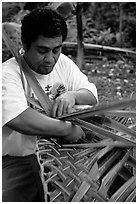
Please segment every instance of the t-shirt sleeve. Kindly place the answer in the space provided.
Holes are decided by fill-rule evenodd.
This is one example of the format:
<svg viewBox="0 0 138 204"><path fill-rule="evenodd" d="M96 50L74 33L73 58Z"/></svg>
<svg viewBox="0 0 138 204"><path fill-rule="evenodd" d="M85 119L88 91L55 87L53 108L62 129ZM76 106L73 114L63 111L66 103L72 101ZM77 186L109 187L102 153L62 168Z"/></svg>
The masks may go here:
<svg viewBox="0 0 138 204"><path fill-rule="evenodd" d="M28 108L27 102L22 84L21 77L20 79L19 73L13 74L9 72L10 73L8 73L4 71L3 73L2 80L2 124L3 126L8 122L16 117ZM11 68L10 66L9 69Z"/></svg>
<svg viewBox="0 0 138 204"><path fill-rule="evenodd" d="M90 83L88 80L88 77L84 74L82 73L78 67L73 61L69 59L68 68L68 80L67 78L68 84L68 90L75 90L86 89L90 91L95 97L98 103L98 98L97 89L94 83Z"/></svg>

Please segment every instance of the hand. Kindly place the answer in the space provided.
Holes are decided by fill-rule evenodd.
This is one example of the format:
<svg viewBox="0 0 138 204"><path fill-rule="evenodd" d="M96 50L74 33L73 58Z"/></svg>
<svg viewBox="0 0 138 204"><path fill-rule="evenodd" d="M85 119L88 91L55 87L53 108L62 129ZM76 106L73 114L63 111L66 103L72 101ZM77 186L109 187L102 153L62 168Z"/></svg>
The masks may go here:
<svg viewBox="0 0 138 204"><path fill-rule="evenodd" d="M77 142L79 139L84 138L85 138L85 134L81 127L80 127L77 125L72 125L71 130L71 131L68 135L63 138L65 139L61 138L60 139L61 141L65 143L65 141L67 141L71 143Z"/></svg>
<svg viewBox="0 0 138 204"><path fill-rule="evenodd" d="M53 103L52 113L52 117L60 116L65 114L68 113L72 112L72 108L75 104L75 98L73 92L69 91L71 92L66 92L57 97L54 104Z"/></svg>

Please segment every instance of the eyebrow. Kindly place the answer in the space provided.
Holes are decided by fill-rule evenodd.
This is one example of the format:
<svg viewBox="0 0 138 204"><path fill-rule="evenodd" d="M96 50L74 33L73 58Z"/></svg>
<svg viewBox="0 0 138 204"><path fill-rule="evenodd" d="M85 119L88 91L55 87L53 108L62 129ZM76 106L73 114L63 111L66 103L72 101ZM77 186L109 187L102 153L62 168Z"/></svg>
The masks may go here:
<svg viewBox="0 0 138 204"><path fill-rule="evenodd" d="M41 48L44 49L50 49L50 48L42 45L38 46L40 45L36 46L41 49ZM62 44L59 45L53 48L54 49L62 47Z"/></svg>

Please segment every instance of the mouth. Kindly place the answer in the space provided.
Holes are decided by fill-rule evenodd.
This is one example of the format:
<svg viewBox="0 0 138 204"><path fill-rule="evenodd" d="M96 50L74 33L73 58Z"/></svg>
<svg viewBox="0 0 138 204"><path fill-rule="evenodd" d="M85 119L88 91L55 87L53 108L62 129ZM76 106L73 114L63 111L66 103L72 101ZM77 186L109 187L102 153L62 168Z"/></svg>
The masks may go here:
<svg viewBox="0 0 138 204"><path fill-rule="evenodd" d="M47 69L46 70L52 69L53 66L51 65L41 65L39 66L43 69Z"/></svg>
<svg viewBox="0 0 138 204"><path fill-rule="evenodd" d="M42 67L45 67L46 69L50 69L54 66L50 65L42 65Z"/></svg>
<svg viewBox="0 0 138 204"><path fill-rule="evenodd" d="M39 68L39 72L41 72L41 74L47 74L51 72L53 68L53 66L51 65L41 65Z"/></svg>

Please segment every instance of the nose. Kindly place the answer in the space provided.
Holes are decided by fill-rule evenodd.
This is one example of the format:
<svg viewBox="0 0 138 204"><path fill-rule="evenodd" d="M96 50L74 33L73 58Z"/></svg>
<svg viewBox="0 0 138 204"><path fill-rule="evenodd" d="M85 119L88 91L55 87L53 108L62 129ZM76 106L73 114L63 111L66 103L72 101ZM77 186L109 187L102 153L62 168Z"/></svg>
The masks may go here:
<svg viewBox="0 0 138 204"><path fill-rule="evenodd" d="M44 60L44 62L51 64L55 63L54 62L54 56L52 51L48 51L50 52L46 53L43 60Z"/></svg>

